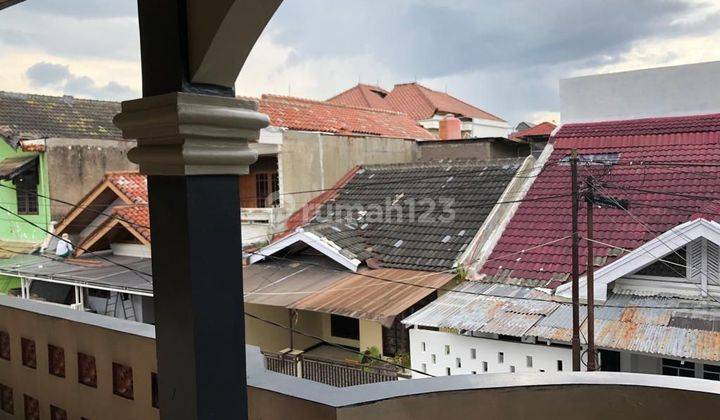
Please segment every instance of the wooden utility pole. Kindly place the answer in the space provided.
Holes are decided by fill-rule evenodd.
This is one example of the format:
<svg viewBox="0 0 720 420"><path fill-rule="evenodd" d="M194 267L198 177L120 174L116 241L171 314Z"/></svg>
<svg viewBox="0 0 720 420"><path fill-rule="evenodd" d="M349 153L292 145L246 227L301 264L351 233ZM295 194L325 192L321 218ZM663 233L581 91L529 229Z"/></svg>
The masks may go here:
<svg viewBox="0 0 720 420"><path fill-rule="evenodd" d="M586 275L587 291L587 349L587 371L593 371L597 370L594 336L594 266L593 233L594 229L593 222L594 190L594 186L591 178L587 178L587 190L585 195L587 206L587 267Z"/></svg>
<svg viewBox="0 0 720 420"><path fill-rule="evenodd" d="M573 371L581 371L581 358L579 331L579 238L578 226L579 198L577 175L577 152L573 148L570 161L571 171L572 212L572 322L573 326L572 339L572 363Z"/></svg>

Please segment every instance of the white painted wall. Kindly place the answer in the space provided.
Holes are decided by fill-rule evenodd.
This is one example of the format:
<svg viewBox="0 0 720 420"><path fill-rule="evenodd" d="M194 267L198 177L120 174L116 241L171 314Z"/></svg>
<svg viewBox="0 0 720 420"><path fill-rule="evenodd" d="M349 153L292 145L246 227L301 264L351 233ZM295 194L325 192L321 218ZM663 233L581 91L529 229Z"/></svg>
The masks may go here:
<svg viewBox="0 0 720 420"><path fill-rule="evenodd" d="M585 122L667 116L674 116L715 113L720 112L720 62L713 62L657 68L572 78L560 80L561 119L563 124L578 122Z"/></svg>
<svg viewBox="0 0 720 420"><path fill-rule="evenodd" d="M458 374L505 373L511 372L511 366L515 367L515 372L557 372L557 360L562 361L563 371L570 371L572 367L572 349L541 344L531 344L459 335L452 333L417 329L413 328L410 332L411 350L411 365L413 369L426 372L438 376L447 375L450 367L450 374L454 375ZM532 367L528 367L528 356L532 357ZM504 361L500 364L499 357L501 351ZM421 374L413 373L414 377L425 377ZM484 371L483 361L487 363L487 371ZM475 358L472 357L472 349L475 349ZM460 367L457 366L460 359Z"/></svg>
<svg viewBox="0 0 720 420"><path fill-rule="evenodd" d="M473 118L472 121L462 121L461 130L464 136L479 138L488 137L502 137L507 138L512 130L507 122L496 121L477 118ZM432 118L418 121L418 123L426 129L435 132L439 131L440 120L444 119L446 114L435 114Z"/></svg>

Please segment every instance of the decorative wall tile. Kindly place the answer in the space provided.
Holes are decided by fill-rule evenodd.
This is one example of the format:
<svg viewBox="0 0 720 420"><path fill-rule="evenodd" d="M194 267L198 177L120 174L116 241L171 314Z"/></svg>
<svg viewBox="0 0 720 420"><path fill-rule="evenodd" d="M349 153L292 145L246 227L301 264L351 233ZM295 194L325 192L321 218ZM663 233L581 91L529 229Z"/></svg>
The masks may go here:
<svg viewBox="0 0 720 420"><path fill-rule="evenodd" d="M25 338L21 338L21 347L22 365L35 369L37 368L36 348L34 340L29 339Z"/></svg>
<svg viewBox="0 0 720 420"><path fill-rule="evenodd" d="M13 389L5 385L0 384L0 410L10 414L14 414L14 408Z"/></svg>
<svg viewBox="0 0 720 420"><path fill-rule="evenodd" d="M65 376L65 356L63 348L52 345L48 345L48 357L49 373L52 375L64 378Z"/></svg>
<svg viewBox="0 0 720 420"><path fill-rule="evenodd" d="M51 405L50 408L50 420L68 420L68 416L66 410L62 409L62 408Z"/></svg>
<svg viewBox="0 0 720 420"><path fill-rule="evenodd" d="M133 381L132 368L118 363L113 363L113 393L124 398L133 399Z"/></svg>
<svg viewBox="0 0 720 420"><path fill-rule="evenodd" d="M11 356L10 339L9 333L5 331L0 331L0 358L7 360L11 360Z"/></svg>
<svg viewBox="0 0 720 420"><path fill-rule="evenodd" d="M93 356L82 353L78 353L78 382L87 386L97 388L97 373L95 357Z"/></svg>
<svg viewBox="0 0 720 420"><path fill-rule="evenodd" d="M31 396L24 395L24 408L25 420L40 420L40 414L39 401Z"/></svg>

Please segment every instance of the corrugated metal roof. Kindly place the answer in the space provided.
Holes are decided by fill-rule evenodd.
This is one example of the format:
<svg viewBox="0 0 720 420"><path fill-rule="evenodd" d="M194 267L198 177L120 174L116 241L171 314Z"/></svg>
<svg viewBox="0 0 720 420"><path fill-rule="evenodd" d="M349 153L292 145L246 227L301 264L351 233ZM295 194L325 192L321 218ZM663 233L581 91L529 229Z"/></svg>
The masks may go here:
<svg viewBox="0 0 720 420"><path fill-rule="evenodd" d="M107 255L103 256L111 261L131 268L138 271L131 270L94 256L86 256L78 258L63 260L54 260L50 257L38 255L28 255L0 261L0 273L5 275L52 280L81 285L104 287L131 292L152 293L152 277L140 273L151 273L151 260L147 258Z"/></svg>
<svg viewBox="0 0 720 420"><path fill-rule="evenodd" d="M243 268L244 302L249 303L286 307L310 295L321 291L347 276L346 272L333 270L323 266L311 265L312 261L303 262L285 261L273 261L269 262L259 262Z"/></svg>
<svg viewBox="0 0 720 420"><path fill-rule="evenodd" d="M323 291L309 296L289 306L295 309L329 313L361 319L378 321L386 326L391 326L395 317L453 279L454 274L442 273L431 273L411 270L393 269L380 269L376 270L364 270L356 274L350 274Z"/></svg>
<svg viewBox="0 0 720 420"><path fill-rule="evenodd" d="M596 344L602 348L630 351L708 361L720 361L720 305L707 300L697 300L674 297L654 297L611 294L604 305L596 305L595 318ZM443 328L450 328L522 337L526 336L569 343L572 335L572 308L570 304L550 301L548 296L530 288L503 285L523 290L515 291L503 290L516 297L506 297L484 284L465 282L419 311L403 320L403 324ZM586 316L586 306L580 307L580 317L583 321ZM485 295L475 295L460 292L474 291ZM581 328L586 336L587 324L583 323Z"/></svg>

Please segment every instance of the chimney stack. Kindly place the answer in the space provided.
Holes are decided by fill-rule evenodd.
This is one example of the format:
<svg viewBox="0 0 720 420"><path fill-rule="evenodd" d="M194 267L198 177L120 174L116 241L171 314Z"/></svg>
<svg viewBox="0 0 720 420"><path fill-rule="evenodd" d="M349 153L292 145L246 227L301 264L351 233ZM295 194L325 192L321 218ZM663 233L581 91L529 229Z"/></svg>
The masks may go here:
<svg viewBox="0 0 720 420"><path fill-rule="evenodd" d="M458 139L462 138L461 129L462 122L452 114L448 114L440 121L439 126L439 138L442 140Z"/></svg>

